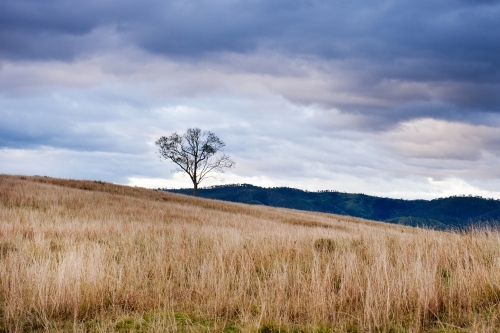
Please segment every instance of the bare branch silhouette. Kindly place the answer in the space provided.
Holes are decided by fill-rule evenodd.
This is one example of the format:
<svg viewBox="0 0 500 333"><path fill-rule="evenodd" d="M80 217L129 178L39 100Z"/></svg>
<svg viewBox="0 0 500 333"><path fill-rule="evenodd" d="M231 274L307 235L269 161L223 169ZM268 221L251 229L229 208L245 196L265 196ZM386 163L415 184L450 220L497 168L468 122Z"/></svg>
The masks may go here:
<svg viewBox="0 0 500 333"><path fill-rule="evenodd" d="M177 171L185 171L189 176L194 185L193 194L197 197L198 186L201 181L207 178L214 177L209 174L218 173L224 173L225 169L229 169L235 166L235 162L226 154L215 156L218 152L221 152L226 144L213 133L208 131L203 132L198 128L190 128L182 135L175 133L167 137L163 135L155 142L158 147L158 153L162 158L173 161L179 168Z"/></svg>

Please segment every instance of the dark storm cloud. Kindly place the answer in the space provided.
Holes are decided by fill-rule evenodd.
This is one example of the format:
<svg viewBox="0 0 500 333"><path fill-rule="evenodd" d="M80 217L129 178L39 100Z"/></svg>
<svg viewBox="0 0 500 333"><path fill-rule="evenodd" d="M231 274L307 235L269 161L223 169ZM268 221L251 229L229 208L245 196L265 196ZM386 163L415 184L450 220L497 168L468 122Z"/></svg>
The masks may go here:
<svg viewBox="0 0 500 333"><path fill-rule="evenodd" d="M353 109L350 107L346 107L343 112L350 114L356 114L363 118L360 122L358 128L374 131L384 131L389 130L400 123L414 119L423 118L429 118L459 122L463 122L478 125L492 125L492 119L488 116L490 108L475 108L459 107L455 104L439 101L428 101L416 100L397 105L397 106L389 108L381 108L365 107ZM495 101L499 100L497 96L493 96L489 102L490 106ZM493 125L500 125L498 118ZM497 108L491 109L500 112Z"/></svg>
<svg viewBox="0 0 500 333"><path fill-rule="evenodd" d="M327 59L367 59L382 66L384 70L393 69L392 77L404 79L441 80L452 79L489 81L498 76L500 41L499 7L497 3L462 3L455 1L400 1L396 2L382 1L349 2L345 1L256 1L251 3L239 1L208 2L198 1L170 2L149 17L149 25L142 21L127 21L123 28L136 43L151 51L168 55L194 56L210 52L230 51L235 52L247 52L262 48L268 48L295 55L315 56ZM413 61L413 68L406 66L399 68L393 66L395 60Z"/></svg>
<svg viewBox="0 0 500 333"><path fill-rule="evenodd" d="M100 1L92 0L81 2L76 2L69 0L51 0L43 1L21 0L7 0L0 2L0 57L13 60L20 60L30 59L35 60L44 59L73 60L77 57L87 55L106 47L99 36L92 36L93 32L104 27L111 27L115 29L123 22L133 17L137 20L142 20L141 12L147 7L141 6L138 2L126 0L122 1Z"/></svg>
<svg viewBox="0 0 500 333"><path fill-rule="evenodd" d="M215 1L167 1L149 0L140 2L132 1L89 1L77 2L66 0L32 1L27 0L8 0L0 2L0 28L2 32L2 51L12 57L37 57L35 53L25 53L36 36L50 45L61 40L63 36L79 37L103 26L112 26L126 39L151 51L170 56L181 55L194 57L213 52L249 52L263 47L301 55L311 55L326 58L367 58L382 64L392 65L394 59L428 59L431 66L436 62L440 67L445 59L449 65L441 71L430 67L431 72L424 72L426 78L431 74L436 80L462 73L466 80L471 76L486 80L498 74L500 43L500 7L497 1L482 2L454 1L363 1L359 2L339 1ZM395 70L400 77L417 75L422 65L415 61L413 71ZM463 65L480 67L480 75L475 69L462 71L462 66L454 68L453 63L466 61ZM67 56L60 47L53 50L54 58ZM45 56L47 52L42 50L40 56Z"/></svg>
<svg viewBox="0 0 500 333"><path fill-rule="evenodd" d="M298 104L318 105L327 110L333 108L342 113L358 117L353 126L363 130L382 131L408 120L428 117L438 119L481 124L489 120L488 115L500 111L500 1L468 1L464 0L416 1L409 0L395 1L258 0L254 1L232 0L183 0L171 1L93 0L76 2L69 0L6 0L0 2L0 58L6 61L55 59L69 61L109 51L127 56L129 48L136 48L175 61L226 66L222 71L244 71L277 77L290 75L296 68L291 67L282 72L271 69L280 67L281 59L303 59L308 66L302 75L307 78L309 67L324 75L325 87L319 89L306 83L299 89L287 82L282 89L270 84L272 92ZM228 54L253 56L260 53L275 55L275 60L243 66L237 63L222 63ZM341 70L348 82L329 86L327 80L334 80ZM196 82L189 81L184 85L198 89L200 83L213 79L196 77ZM335 95L349 95L353 98L329 98Z"/></svg>

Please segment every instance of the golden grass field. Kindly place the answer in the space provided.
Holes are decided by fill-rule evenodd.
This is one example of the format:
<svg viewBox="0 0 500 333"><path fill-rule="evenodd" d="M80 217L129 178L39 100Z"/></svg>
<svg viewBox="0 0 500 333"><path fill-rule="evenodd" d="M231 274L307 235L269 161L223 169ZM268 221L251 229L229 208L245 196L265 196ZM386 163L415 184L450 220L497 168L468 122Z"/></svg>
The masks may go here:
<svg viewBox="0 0 500 333"><path fill-rule="evenodd" d="M0 175L0 332L44 331L51 332L409 332L500 332L500 233L495 230L478 230L465 233L448 233L400 226L341 216L223 202L98 182Z"/></svg>

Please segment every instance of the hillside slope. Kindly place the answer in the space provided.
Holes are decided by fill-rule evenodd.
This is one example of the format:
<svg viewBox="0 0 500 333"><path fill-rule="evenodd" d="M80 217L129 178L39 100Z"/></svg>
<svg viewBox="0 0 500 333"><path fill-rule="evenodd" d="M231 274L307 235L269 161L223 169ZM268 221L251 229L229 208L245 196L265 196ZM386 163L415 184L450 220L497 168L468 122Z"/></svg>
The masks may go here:
<svg viewBox="0 0 500 333"><path fill-rule="evenodd" d="M250 332L443 331L447 329L492 332L500 325L500 235L495 229L464 233L441 232L395 225L336 215L224 202L99 182L0 175L0 332L43 331L102 332Z"/></svg>
<svg viewBox="0 0 500 333"><path fill-rule="evenodd" d="M282 207L352 216L368 219L413 226L421 226L444 230L449 229L461 229L469 226L500 221L500 200L494 200L475 197L454 197L431 200L402 200L370 196L362 194L352 194L336 192L308 192L291 188L265 188L245 184L243 185L230 185L199 189L199 196L221 200L278 207ZM192 189L172 189L168 192L192 195Z"/></svg>

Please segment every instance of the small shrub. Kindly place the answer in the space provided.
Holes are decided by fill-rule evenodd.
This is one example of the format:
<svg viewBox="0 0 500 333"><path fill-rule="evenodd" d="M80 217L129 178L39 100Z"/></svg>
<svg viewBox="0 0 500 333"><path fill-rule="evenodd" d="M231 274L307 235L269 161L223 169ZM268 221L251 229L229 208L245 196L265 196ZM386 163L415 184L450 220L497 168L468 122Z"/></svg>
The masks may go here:
<svg viewBox="0 0 500 333"><path fill-rule="evenodd" d="M336 242L332 239L326 238L318 238L314 243L314 247L317 251L322 252L334 252L338 246L337 246Z"/></svg>
<svg viewBox="0 0 500 333"><path fill-rule="evenodd" d="M285 332L285 330L283 330L273 324L264 324L259 330L258 332L261 333L274 333Z"/></svg>
<svg viewBox="0 0 500 333"><path fill-rule="evenodd" d="M0 258L5 258L9 253L17 251L17 248L12 244L8 242L0 242Z"/></svg>
<svg viewBox="0 0 500 333"><path fill-rule="evenodd" d="M124 319L118 322L115 327L118 332L127 332L131 330L136 330L140 328L140 324L135 322L133 319L127 318L128 319Z"/></svg>
<svg viewBox="0 0 500 333"><path fill-rule="evenodd" d="M51 252L60 252L62 249L62 245L57 242L53 240L51 240L49 247Z"/></svg>
<svg viewBox="0 0 500 333"><path fill-rule="evenodd" d="M224 327L223 332L226 333L239 333L240 331L241 330L237 327L233 325L228 326Z"/></svg>

